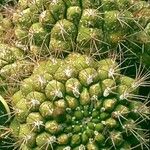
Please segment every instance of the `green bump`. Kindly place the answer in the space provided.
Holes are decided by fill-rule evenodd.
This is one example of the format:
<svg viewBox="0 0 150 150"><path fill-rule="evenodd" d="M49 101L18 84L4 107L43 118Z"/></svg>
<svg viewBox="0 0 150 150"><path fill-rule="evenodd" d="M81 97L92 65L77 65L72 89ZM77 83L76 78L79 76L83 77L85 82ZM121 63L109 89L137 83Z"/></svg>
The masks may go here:
<svg viewBox="0 0 150 150"><path fill-rule="evenodd" d="M73 96L77 98L80 96L80 91L81 93L82 86L78 79L76 78L71 78L68 80L67 81L65 85L66 87L66 92L71 96Z"/></svg>
<svg viewBox="0 0 150 150"><path fill-rule="evenodd" d="M91 103L90 96L88 90L89 89L84 88L80 95L80 104L83 105L87 105Z"/></svg>
<svg viewBox="0 0 150 150"><path fill-rule="evenodd" d="M74 133L78 133L82 132L82 125L76 125L73 127L73 131Z"/></svg>
<svg viewBox="0 0 150 150"><path fill-rule="evenodd" d="M102 96L102 89L100 83L95 83L97 84L92 84L94 85L90 86L89 91L89 93L92 98L96 97L94 98L98 98Z"/></svg>
<svg viewBox="0 0 150 150"><path fill-rule="evenodd" d="M22 145L25 141L27 146L27 147L31 148L35 146L36 142L36 134L31 132L31 130L27 124L21 124L20 127L19 133L18 137L22 140L23 143L21 143Z"/></svg>
<svg viewBox="0 0 150 150"><path fill-rule="evenodd" d="M54 39L52 38L63 41L67 41L74 42L76 35L76 29L75 25L71 22L65 19L58 21L53 28L51 32L51 38Z"/></svg>
<svg viewBox="0 0 150 150"><path fill-rule="evenodd" d="M45 130L51 134L57 134L62 131L62 126L55 121L47 121L45 124Z"/></svg>
<svg viewBox="0 0 150 150"><path fill-rule="evenodd" d="M32 12L30 8L26 8L28 9L25 9L22 11L19 10L13 14L13 22L23 27L25 26L28 30L29 26L30 28L32 24L34 21L34 23L38 21L37 13L39 13L35 10L33 11Z"/></svg>
<svg viewBox="0 0 150 150"><path fill-rule="evenodd" d="M98 81L99 77L98 79L98 74L96 70L93 68L87 68L83 70L79 73L79 78L81 83L85 86L88 86Z"/></svg>
<svg viewBox="0 0 150 150"><path fill-rule="evenodd" d="M46 101L42 103L39 108L40 113L45 119L50 118L52 117L53 113L54 107L53 103L49 101Z"/></svg>
<svg viewBox="0 0 150 150"><path fill-rule="evenodd" d="M26 99L23 98L21 99L20 100L14 107L14 111L16 112L17 120L22 123L24 123L25 122L27 117L29 113L29 110L27 106Z"/></svg>
<svg viewBox="0 0 150 150"><path fill-rule="evenodd" d="M77 76L77 72L75 67L74 67L70 64L63 64L63 65L59 67L57 71L56 71L54 75L55 79L62 82L63 81L64 82L68 80L68 79L72 77L76 77Z"/></svg>
<svg viewBox="0 0 150 150"><path fill-rule="evenodd" d="M72 22L76 25L78 25L81 15L81 8L78 6L72 6L68 8L67 11L67 19Z"/></svg>
<svg viewBox="0 0 150 150"><path fill-rule="evenodd" d="M129 108L123 105L117 105L117 107L116 107L114 112L113 113L113 114L115 118L119 117L123 117L121 116L125 117L130 113L129 109L127 109Z"/></svg>
<svg viewBox="0 0 150 150"><path fill-rule="evenodd" d="M105 126L111 129L113 129L117 128L118 125L117 120L116 120L112 118L108 118L104 123L104 125L107 125Z"/></svg>
<svg viewBox="0 0 150 150"><path fill-rule="evenodd" d="M95 140L97 143L102 145L105 140L105 138L101 133L95 132L95 136L96 134L95 139Z"/></svg>
<svg viewBox="0 0 150 150"><path fill-rule="evenodd" d="M54 19L51 13L49 12L51 11L46 10L42 12L39 17L39 21L46 29L50 30L52 28L56 21Z"/></svg>
<svg viewBox="0 0 150 150"><path fill-rule="evenodd" d="M13 106L17 104L20 100L20 99L24 98L24 96L21 91L20 89L19 91L15 93L12 97L12 104Z"/></svg>
<svg viewBox="0 0 150 150"><path fill-rule="evenodd" d="M69 141L69 135L67 134L61 134L57 139L59 144L62 145L67 144Z"/></svg>
<svg viewBox="0 0 150 150"><path fill-rule="evenodd" d="M79 32L77 38L77 43L79 48L80 46L82 50L86 52L94 51L98 51L101 47L101 44L99 44L103 42L103 33L101 29L94 28L80 27L79 28Z"/></svg>
<svg viewBox="0 0 150 150"><path fill-rule="evenodd" d="M65 89L64 85L62 83L55 80L51 80L53 81L50 81L47 85L45 89L45 91L47 98L51 100L52 101L57 100L59 98L63 98L64 97Z"/></svg>
<svg viewBox="0 0 150 150"><path fill-rule="evenodd" d="M77 107L79 104L78 99L75 98L67 95L65 98L66 98L66 102L67 102L69 108L73 109L77 108Z"/></svg>
<svg viewBox="0 0 150 150"><path fill-rule="evenodd" d="M82 13L82 16L80 22L80 26L86 27L89 28L99 28L99 30L102 26L102 19L103 21L102 14L96 9L84 9Z"/></svg>
<svg viewBox="0 0 150 150"><path fill-rule="evenodd" d="M98 64L98 71L97 69L98 73L98 74L101 80L105 80L104 79L117 77L117 74L121 73L120 72L117 62L116 62L112 59L107 58L109 59L104 59L99 61Z"/></svg>
<svg viewBox="0 0 150 150"><path fill-rule="evenodd" d="M28 40L28 30L25 29L19 26L15 28L15 34L17 39L23 43L26 44Z"/></svg>
<svg viewBox="0 0 150 150"><path fill-rule="evenodd" d="M49 39L49 34L43 27L40 23L34 23L30 28L29 33L29 37L31 40L31 44L34 44L39 46L44 45L46 45L44 44L48 45Z"/></svg>
<svg viewBox="0 0 150 150"><path fill-rule="evenodd" d="M114 109L116 104L117 104L117 100L115 98L113 99L104 99L103 103L103 107L106 112L108 112L106 111L110 112Z"/></svg>
<svg viewBox="0 0 150 150"><path fill-rule="evenodd" d="M94 142L93 143L92 141L88 143L87 146L87 150L92 150L90 149L95 150L99 150L99 149L98 145Z"/></svg>
<svg viewBox="0 0 150 150"><path fill-rule="evenodd" d="M49 4L49 8L48 8L53 16L54 16L55 20L59 20L63 18L65 14L66 9L65 2L64 4L63 0L55 0L57 1L53 1Z"/></svg>
<svg viewBox="0 0 150 150"><path fill-rule="evenodd" d="M38 92L34 91L36 92L32 92L27 95L26 99L28 107L31 111L38 111L41 104L42 103L46 100L46 96L42 93Z"/></svg>
<svg viewBox="0 0 150 150"><path fill-rule="evenodd" d="M116 89L116 82L112 79L106 79L102 81L102 82L103 96L106 97L115 93Z"/></svg>
<svg viewBox="0 0 150 150"><path fill-rule="evenodd" d="M83 118L83 112L82 114L81 110L77 110L74 112L74 116L76 120L82 120Z"/></svg>
<svg viewBox="0 0 150 150"><path fill-rule="evenodd" d="M71 139L71 144L72 146L76 146L80 144L81 142L81 136L78 134L74 134Z"/></svg>
<svg viewBox="0 0 150 150"><path fill-rule="evenodd" d="M116 146L120 146L122 144L123 140L123 138L121 132L117 131L113 131L110 133L111 143L113 140L114 145Z"/></svg>
<svg viewBox="0 0 150 150"><path fill-rule="evenodd" d="M49 48L51 51L51 52L55 54L55 55L63 53L63 52L68 54L71 50L72 52L73 46L72 42L70 42L63 40L58 40L54 38L51 38L50 45L49 43Z"/></svg>
<svg viewBox="0 0 150 150"><path fill-rule="evenodd" d="M55 140L55 136L51 136L51 135L45 132L43 132L37 136L36 139L36 143L39 148L41 147L42 148L51 147L51 144L55 142L56 138Z"/></svg>
<svg viewBox="0 0 150 150"><path fill-rule="evenodd" d="M103 131L104 127L105 126L101 123L99 123L95 125L95 130L99 132Z"/></svg>
<svg viewBox="0 0 150 150"><path fill-rule="evenodd" d="M40 132L44 126L44 122L43 117L39 114L41 113L35 112L33 112L29 114L26 120L27 124L30 126L31 126L32 131L36 132Z"/></svg>
<svg viewBox="0 0 150 150"><path fill-rule="evenodd" d="M113 0L114 1L110 0L102 0L101 4L102 3L103 10L108 11L112 10L116 10L117 8L117 1Z"/></svg>

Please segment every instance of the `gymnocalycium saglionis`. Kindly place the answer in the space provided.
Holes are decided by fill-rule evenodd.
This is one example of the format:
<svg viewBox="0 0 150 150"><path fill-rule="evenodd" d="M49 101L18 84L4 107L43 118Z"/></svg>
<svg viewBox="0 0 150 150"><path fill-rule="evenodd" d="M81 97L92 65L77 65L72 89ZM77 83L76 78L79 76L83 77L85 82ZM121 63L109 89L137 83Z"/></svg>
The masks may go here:
<svg viewBox="0 0 150 150"><path fill-rule="evenodd" d="M102 52L114 50L117 51L121 51L125 54L135 56L142 59L145 64L150 65L149 61L150 57L150 6L149 2L142 0L19 0L18 5L12 16L12 21L14 25L15 41L14 40L15 45L23 47L23 45L28 46L30 53L36 55L45 56L51 54L59 55L69 53L72 51L77 51L89 53L90 52L95 52L99 51Z"/></svg>
<svg viewBox="0 0 150 150"><path fill-rule="evenodd" d="M142 86L149 86L149 82L145 81L149 77L149 73L142 75L142 72L137 72L137 75L135 79L122 74L120 64L116 62L115 58L107 58L97 61L93 58L79 53L71 53L65 59L61 59L50 57L49 59L41 61L35 67L31 76L23 80L20 84L20 90L13 95L12 100L13 113L14 117L10 124L10 132L15 140L12 144L16 149L25 150L121 150L140 149L142 150L149 149L148 140L148 129L147 129L149 118L149 97L146 97L138 95L139 87Z"/></svg>
<svg viewBox="0 0 150 150"><path fill-rule="evenodd" d="M147 65L147 69L150 65L150 5L148 1L140 0L38 0L18 0L17 6L12 7L4 6L5 10L0 17L0 93L5 99L0 96L0 149L7 149L7 148L19 150L133 150L141 150L150 149L149 143L149 129L148 129L150 117L149 102L149 96L145 96L141 94L140 87L149 87L150 83L149 79L150 72L145 72L143 65L139 65L136 69L136 75L133 79L121 71L131 66L122 66L124 61L118 61L118 59L112 58L106 56L107 51L113 51L120 53L125 56L126 60L133 60L135 55L139 63L139 59ZM99 59L90 56L91 54L102 57ZM2 120L5 116L7 120L4 125ZM64 59L59 59L62 55ZM33 61L35 66L33 71ZM14 91L15 95L11 96Z"/></svg>

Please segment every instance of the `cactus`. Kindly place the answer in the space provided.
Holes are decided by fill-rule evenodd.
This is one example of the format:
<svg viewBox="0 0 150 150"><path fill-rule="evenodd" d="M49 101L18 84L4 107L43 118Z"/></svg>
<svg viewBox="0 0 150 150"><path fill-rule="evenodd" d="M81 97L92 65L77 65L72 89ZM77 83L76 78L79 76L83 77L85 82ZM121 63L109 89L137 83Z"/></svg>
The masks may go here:
<svg viewBox="0 0 150 150"><path fill-rule="evenodd" d="M149 99L143 96L138 95L140 86L149 86L150 82L146 81L149 77L150 72L143 74L140 70L135 79L122 74L121 71L120 64L113 58L109 58L101 59L98 61L91 57L77 53L71 53L64 59L53 58L51 57L47 60L41 61L38 66L35 67L31 76L23 80L20 84L20 90L13 95L12 100L13 113L15 116L13 120L10 124L10 128L12 132L12 136L17 140L12 144L17 148L23 150L86 150L84 149L90 150L109 149L113 150L130 149L149 149L148 140L148 130L145 125L149 123L148 122L150 115L148 103L149 103Z"/></svg>
<svg viewBox="0 0 150 150"><path fill-rule="evenodd" d="M25 57L24 51L18 48L10 46L6 44L0 44L0 80L0 94L4 96L12 94L18 90L19 86L20 83L19 83L22 79L27 77L31 74L33 66L33 64L30 60L26 59L25 61L24 57Z"/></svg>
<svg viewBox="0 0 150 150"><path fill-rule="evenodd" d="M0 93L4 98L0 97L0 149L39 150L123 150L134 149L149 150L150 148L148 141L149 137L149 129L148 129L150 117L149 104L149 96L145 96L143 87L147 88L149 93L150 79L149 64L150 54L150 5L148 1L140 0L37 0L24 0L6 1L0 7L0 89ZM136 75L131 77L132 69L128 69L131 65L127 63L131 57L131 61L137 60L136 66L133 70ZM113 53L113 57L108 57L108 55ZM129 75L123 71L129 70ZM148 65L145 69L143 64ZM125 58L123 61L122 56Z"/></svg>
<svg viewBox="0 0 150 150"><path fill-rule="evenodd" d="M149 33L150 13L150 6L148 2L140 0L135 1L129 0L117 0L113 1L109 0L100 0L96 1L88 0L84 1L80 0L57 0L53 1L45 0L29 0L19 0L17 10L13 13L13 17L14 31L16 38L15 43L19 43L22 45L28 45L30 53L36 55L41 56L47 54L47 55L52 54L59 55L63 54L67 54L74 50L87 53L92 52L102 52L113 50L122 52L130 55L131 54L142 59L145 63L149 65L148 60L150 58L149 53L150 37Z"/></svg>

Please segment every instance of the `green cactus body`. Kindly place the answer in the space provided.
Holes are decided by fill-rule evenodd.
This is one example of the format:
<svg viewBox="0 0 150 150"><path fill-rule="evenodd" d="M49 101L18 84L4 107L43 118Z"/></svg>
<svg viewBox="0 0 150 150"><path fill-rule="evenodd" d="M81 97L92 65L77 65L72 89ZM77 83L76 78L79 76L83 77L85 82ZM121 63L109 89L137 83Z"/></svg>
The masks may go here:
<svg viewBox="0 0 150 150"><path fill-rule="evenodd" d="M148 119L149 115L148 107L142 102L138 100L134 100L128 95L138 92L136 85L135 87L136 80L121 74L115 66L118 66L117 62L113 61L110 58L97 61L88 56L76 53L72 53L62 61L52 61L53 59L43 61L37 66L35 68L32 75L21 83L20 89L12 98L12 106L14 107L15 119L10 125L14 137L16 137L16 142L19 143L18 148L30 150L46 149L49 150L53 149L60 150L81 150L118 149L130 149L142 144L144 147L148 147L147 140L144 133L143 118ZM121 86L125 86L127 90L120 90ZM103 70L100 71L100 66L104 65ZM129 138L133 138L136 142L132 142ZM18 131L16 128L16 120L17 121ZM41 75L41 70L45 71ZM55 71L51 70L54 66ZM70 65L71 61L74 64ZM136 121L138 117L139 122ZM43 64L49 64L50 66ZM139 128L142 130L137 130ZM81 67L79 64L80 61Z"/></svg>
<svg viewBox="0 0 150 150"><path fill-rule="evenodd" d="M148 49L150 44L149 29L148 25L150 21L150 6L148 2L140 0L135 1L129 0L117 0L113 1L109 0L99 0L95 1L89 0L78 0L74 1L70 0L57 0L50 2L47 0L30 1L24 0L19 0L17 9L13 15L13 23L15 26L15 33L17 40L22 44L29 45L29 50L32 54L36 55L55 54L70 53L72 51L76 50L87 53L92 52L104 52L109 50L122 51L126 53L133 54L137 56L142 59L145 64L149 65L148 61L149 57ZM33 50L31 46L36 46L37 48Z"/></svg>
<svg viewBox="0 0 150 150"><path fill-rule="evenodd" d="M13 93L14 92L18 89L18 85L19 81L20 81L24 78L30 75L33 67L33 64L28 60L24 60L24 54L23 50L20 49L15 47L10 46L6 44L0 44L0 52L1 50L0 57L0 84L1 82L0 89L0 94L2 94L2 95L7 93L8 94L7 92Z"/></svg>
<svg viewBox="0 0 150 150"><path fill-rule="evenodd" d="M6 6L0 15L0 94L10 102L9 107L0 95L0 141L0 150L2 145L5 145L5 139L12 140L9 144L11 148L22 150L124 150L135 149L149 150L148 139L148 129L150 116L149 107L149 97L144 96L144 91L141 92L142 87L149 87L150 83L149 80L150 72L145 73L142 65L150 66L150 5L148 1L140 0L18 0L17 5L12 9ZM124 66L124 62L129 60L129 56L132 56L132 61L136 60L143 63L139 67L139 72L136 66L136 75L135 79L122 72L131 66ZM121 59L113 55L118 53L120 54ZM123 53L125 60L121 61ZM10 114L12 114L12 118L10 120ZM109 54L114 58L108 57ZM8 109L11 105L11 111ZM5 146L1 149L9 147ZM9 127L7 126L9 121Z"/></svg>

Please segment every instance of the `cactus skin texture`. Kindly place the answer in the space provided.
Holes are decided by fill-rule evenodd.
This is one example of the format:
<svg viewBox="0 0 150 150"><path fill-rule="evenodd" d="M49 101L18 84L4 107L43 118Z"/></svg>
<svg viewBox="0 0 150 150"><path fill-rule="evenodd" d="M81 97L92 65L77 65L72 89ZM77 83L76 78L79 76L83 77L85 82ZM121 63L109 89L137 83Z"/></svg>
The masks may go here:
<svg viewBox="0 0 150 150"><path fill-rule="evenodd" d="M1 44L0 42L0 94L4 96L5 96L8 94L12 94L17 91L19 87L19 83L23 78L28 77L31 73L33 68L33 64L30 60L24 59L25 55L24 51L18 48L11 46L10 46L6 44Z"/></svg>
<svg viewBox="0 0 150 150"><path fill-rule="evenodd" d="M110 58L97 61L91 57L77 53L73 53L68 55L65 59L50 58L46 60L39 62L39 65L34 68L33 73L30 77L23 80L20 86L20 90L13 95L12 100L12 104L15 116L13 120L10 124L10 128L12 132L12 136L16 139L16 143L12 143L14 147L23 150L101 150L105 150L109 149L114 150L145 149L149 149L148 143L148 134L145 126L148 122L149 116L149 108L147 105L147 100L141 101L138 95L139 88L142 84L142 81L137 80L124 75L120 71L121 69L119 64L114 59Z"/></svg>
<svg viewBox="0 0 150 150"><path fill-rule="evenodd" d="M15 42L24 45L28 45L30 53L36 55L41 56L43 55L69 53L75 50L88 53L97 51L104 52L110 50L120 51L125 53L133 54L139 58L142 58L143 62L149 66L149 62L150 56L149 52L150 42L150 6L147 1L137 0L98 0L96 1L90 0L37 0L19 0L17 10L13 14L13 18L14 30L16 38Z"/></svg>

